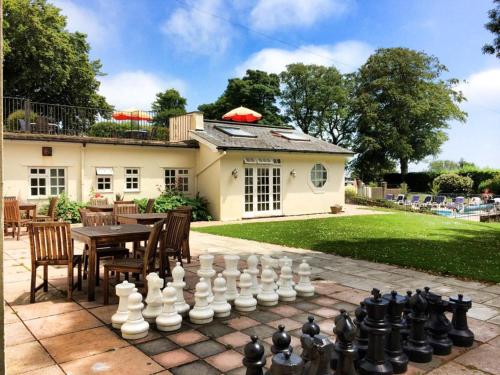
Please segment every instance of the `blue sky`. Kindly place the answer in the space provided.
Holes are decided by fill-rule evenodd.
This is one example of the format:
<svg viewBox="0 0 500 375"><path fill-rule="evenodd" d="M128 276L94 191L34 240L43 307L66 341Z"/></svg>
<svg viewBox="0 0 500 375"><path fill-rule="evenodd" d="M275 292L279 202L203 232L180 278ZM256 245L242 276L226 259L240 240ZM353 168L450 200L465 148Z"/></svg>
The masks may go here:
<svg viewBox="0 0 500 375"><path fill-rule="evenodd" d="M147 109L153 100L155 93L174 86L188 99L188 108L193 111L200 104L214 101L223 91L229 78L242 75L247 68L256 68L274 72L280 72L286 64L297 62L333 65L343 72L356 70L375 49L383 47L408 47L437 56L449 69L449 76L464 80L459 86L469 100L461 107L470 114L466 124L450 123L449 139L443 146L439 158L457 160L462 157L479 165L500 168L500 59L481 54L481 46L493 38L484 28L488 10L493 6L490 0L376 0L163 0L52 0L68 18L68 29L87 32L93 58L99 58L107 75L101 78L101 92L118 110L133 107ZM426 163L411 167L415 170L424 168Z"/></svg>

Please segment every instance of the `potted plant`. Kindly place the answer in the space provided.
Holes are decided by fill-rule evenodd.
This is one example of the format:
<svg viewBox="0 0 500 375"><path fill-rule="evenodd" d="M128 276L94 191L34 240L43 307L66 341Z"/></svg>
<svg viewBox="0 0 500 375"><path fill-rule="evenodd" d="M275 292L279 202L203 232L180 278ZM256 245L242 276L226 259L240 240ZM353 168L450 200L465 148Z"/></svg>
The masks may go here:
<svg viewBox="0 0 500 375"><path fill-rule="evenodd" d="M336 204L330 207L332 215L333 214L337 214L341 212L342 210L342 205Z"/></svg>

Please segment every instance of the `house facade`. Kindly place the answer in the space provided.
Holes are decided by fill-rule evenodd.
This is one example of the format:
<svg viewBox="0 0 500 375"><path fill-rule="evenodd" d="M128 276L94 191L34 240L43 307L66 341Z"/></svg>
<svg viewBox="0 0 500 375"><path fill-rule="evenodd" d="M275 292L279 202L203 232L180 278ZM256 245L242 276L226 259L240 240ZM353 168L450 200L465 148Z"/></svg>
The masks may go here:
<svg viewBox="0 0 500 375"><path fill-rule="evenodd" d="M254 217L309 214L328 212L332 204L344 204L344 164L352 152L291 129L249 124L204 120L202 113L194 112L171 119L169 141L155 141L39 134L5 133L4 191L6 196L15 196L24 201L45 203L48 197L65 192L73 200L87 201L94 191L114 200L115 194L123 194L126 200L145 197L155 198L166 188L176 188L189 196L199 195L207 198L212 216L217 220L235 220Z"/></svg>

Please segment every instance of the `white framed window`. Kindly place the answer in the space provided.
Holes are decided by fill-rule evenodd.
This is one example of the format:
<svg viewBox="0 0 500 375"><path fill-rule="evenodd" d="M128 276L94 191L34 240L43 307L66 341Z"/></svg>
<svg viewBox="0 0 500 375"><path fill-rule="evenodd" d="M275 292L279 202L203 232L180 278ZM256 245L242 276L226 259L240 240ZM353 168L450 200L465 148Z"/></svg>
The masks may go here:
<svg viewBox="0 0 500 375"><path fill-rule="evenodd" d="M57 167L46 168L42 167L30 167L29 170L30 171L29 176L30 189L29 196L32 198L44 198L48 196L56 196L62 193L66 190L66 175L65 168Z"/></svg>
<svg viewBox="0 0 500 375"><path fill-rule="evenodd" d="M125 188L124 190L128 192L139 192L140 190L140 172L139 168L125 168Z"/></svg>
<svg viewBox="0 0 500 375"><path fill-rule="evenodd" d="M99 167L97 168L96 169L96 191L99 192L112 192L113 190L113 169L111 168L103 168Z"/></svg>
<svg viewBox="0 0 500 375"><path fill-rule="evenodd" d="M170 190L177 190L181 192L189 192L189 169L179 169L167 168L164 170L165 176L165 189Z"/></svg>
<svg viewBox="0 0 500 375"><path fill-rule="evenodd" d="M326 183L328 177L328 173L326 168L325 168L323 164L318 163L316 164L315 164L311 170L310 174L311 182L315 188L322 188Z"/></svg>

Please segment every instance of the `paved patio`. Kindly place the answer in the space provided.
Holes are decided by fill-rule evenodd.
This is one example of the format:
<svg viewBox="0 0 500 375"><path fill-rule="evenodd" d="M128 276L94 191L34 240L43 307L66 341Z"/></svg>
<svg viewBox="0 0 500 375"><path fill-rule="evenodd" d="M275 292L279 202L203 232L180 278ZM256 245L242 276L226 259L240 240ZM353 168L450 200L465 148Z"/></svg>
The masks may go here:
<svg viewBox="0 0 500 375"><path fill-rule="evenodd" d="M5 324L8 374L158 374L191 374L198 370L209 374L245 374L241 366L242 348L252 334L256 334L265 342L266 353L270 355L270 337L279 323L283 323L294 338L292 342L296 352L300 353L300 328L310 313L315 316L324 334L332 335L333 319L340 309L354 310L359 301L368 296L371 289L376 286L385 292L395 289L403 293L407 290L429 286L432 290L445 296L460 292L472 297L474 305L469 314L469 323L478 340L470 350L454 348L452 354L446 357L435 356L430 364L411 363L408 374L426 373L435 374L500 374L500 284L494 285L459 280L391 266L346 258L304 250L192 232L191 237L192 250L195 256L206 249L215 254L237 253L244 259L249 253L284 255L297 259L307 256L312 267L317 289L317 296L270 308L259 307L257 313L235 313L224 319L215 319L213 323L205 326L196 326L185 320L180 331L168 334L151 329L149 336L141 340L123 340L117 331L110 327L110 318L116 309L116 305L102 306L102 289L98 288L96 302L86 302L85 283L83 292L75 292L74 301L69 302L65 300L66 267L49 269L49 293L37 292L37 303L29 305L30 256L28 239L24 235L20 241L6 240L4 272L6 309ZM189 304L193 302L193 289L197 279L196 272L198 265L196 260L185 268L188 287L185 294ZM223 260L219 254L215 263L217 270L223 270ZM110 302L117 304L116 297Z"/></svg>

